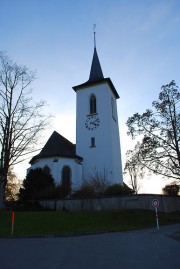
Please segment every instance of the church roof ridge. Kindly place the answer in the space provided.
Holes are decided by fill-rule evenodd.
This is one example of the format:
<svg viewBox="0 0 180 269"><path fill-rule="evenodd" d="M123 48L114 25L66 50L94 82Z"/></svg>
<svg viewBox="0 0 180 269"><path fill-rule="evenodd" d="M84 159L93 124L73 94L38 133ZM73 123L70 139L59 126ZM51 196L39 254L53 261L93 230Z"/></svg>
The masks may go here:
<svg viewBox="0 0 180 269"><path fill-rule="evenodd" d="M80 156L76 155L76 145L72 143L64 137L58 133L59 132L54 131L39 154L35 156L30 160L30 164L34 163L35 160L48 157L62 157L71 158L82 159Z"/></svg>

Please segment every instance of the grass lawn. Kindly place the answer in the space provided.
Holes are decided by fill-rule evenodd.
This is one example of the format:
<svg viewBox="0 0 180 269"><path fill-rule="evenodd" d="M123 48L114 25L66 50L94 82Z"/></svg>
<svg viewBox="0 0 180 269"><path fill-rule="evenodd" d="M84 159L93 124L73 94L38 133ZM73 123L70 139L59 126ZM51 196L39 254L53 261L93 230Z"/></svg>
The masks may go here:
<svg viewBox="0 0 180 269"><path fill-rule="evenodd" d="M156 227L155 212L151 211L137 210L128 210L124 211L110 211L88 212L67 212L49 211L19 212L21 211L15 212L14 232L14 236L32 236L55 235L63 235L99 232L106 232L123 231L146 228L149 227ZM0 236L11 236L11 212L0 212ZM159 213L159 226L163 225L175 223L180 222L180 211L175 213L169 213L166 217L165 213Z"/></svg>

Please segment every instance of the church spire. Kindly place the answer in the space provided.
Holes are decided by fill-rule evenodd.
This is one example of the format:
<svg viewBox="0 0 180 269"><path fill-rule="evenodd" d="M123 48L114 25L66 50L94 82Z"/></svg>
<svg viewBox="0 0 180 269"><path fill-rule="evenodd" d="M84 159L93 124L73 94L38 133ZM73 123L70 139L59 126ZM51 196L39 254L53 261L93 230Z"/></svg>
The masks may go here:
<svg viewBox="0 0 180 269"><path fill-rule="evenodd" d="M95 29L96 25L94 23L93 27L94 31L94 51L91 67L90 74L88 82L93 82L104 79L103 73L101 67L97 52L96 47L96 34Z"/></svg>

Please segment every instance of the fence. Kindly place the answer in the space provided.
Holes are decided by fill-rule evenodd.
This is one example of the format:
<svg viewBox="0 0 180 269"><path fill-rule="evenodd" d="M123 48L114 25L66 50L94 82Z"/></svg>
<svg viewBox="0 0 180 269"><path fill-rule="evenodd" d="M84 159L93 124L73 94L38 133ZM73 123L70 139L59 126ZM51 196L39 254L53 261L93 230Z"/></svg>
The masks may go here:
<svg viewBox="0 0 180 269"><path fill-rule="evenodd" d="M169 212L180 211L180 196L175 197L162 195L150 194L143 194L139 195L132 195L116 197L90 198L92 199L76 199L54 200L42 200L38 202L42 207L53 210L58 210L81 211L90 211L111 210L115 210L136 209L153 210L152 203L153 199L159 199L159 204L158 211L165 212Z"/></svg>

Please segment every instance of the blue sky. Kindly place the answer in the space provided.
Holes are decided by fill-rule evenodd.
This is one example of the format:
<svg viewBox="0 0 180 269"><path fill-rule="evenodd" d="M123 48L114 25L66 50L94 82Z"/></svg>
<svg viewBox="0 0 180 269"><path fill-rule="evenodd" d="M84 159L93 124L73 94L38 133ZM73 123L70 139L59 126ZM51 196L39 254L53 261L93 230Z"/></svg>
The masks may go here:
<svg viewBox="0 0 180 269"><path fill-rule="evenodd" d="M33 94L34 100L45 99L49 105L47 110L56 116L52 125L52 129L46 132L46 140L54 129L75 143L75 111L76 96L71 87L88 81L93 52L93 24L96 24L97 49L103 72L105 77L110 77L114 84L120 96L118 103L118 109L123 163L125 153L131 146L131 141L126 135L126 120L136 112L140 113L151 106L152 101L157 99L161 86L175 80L180 87L180 0L66 0L0 0L1 13L0 20L0 50L5 51L19 64L25 64L32 70L37 70L37 80L31 85L34 90ZM24 165L23 174L28 166L28 161Z"/></svg>

